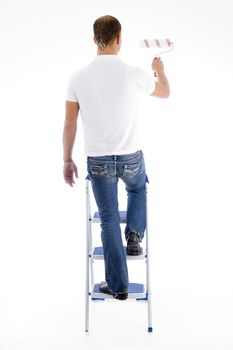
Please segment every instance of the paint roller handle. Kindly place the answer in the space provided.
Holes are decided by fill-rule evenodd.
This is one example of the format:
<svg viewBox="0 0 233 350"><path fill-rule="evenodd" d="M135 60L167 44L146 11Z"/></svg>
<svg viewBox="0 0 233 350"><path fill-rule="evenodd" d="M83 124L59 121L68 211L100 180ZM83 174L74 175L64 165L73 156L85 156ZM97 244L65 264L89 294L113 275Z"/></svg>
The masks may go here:
<svg viewBox="0 0 233 350"><path fill-rule="evenodd" d="M160 57L155 57L152 62L151 66L154 73L155 78L156 77L162 73L163 75L164 73L164 68L163 63Z"/></svg>
<svg viewBox="0 0 233 350"><path fill-rule="evenodd" d="M157 77L157 73L153 70L154 71L154 76ZM157 57L155 57L153 61L157 59ZM153 67L151 68L153 69ZM152 63L153 65L153 62Z"/></svg>

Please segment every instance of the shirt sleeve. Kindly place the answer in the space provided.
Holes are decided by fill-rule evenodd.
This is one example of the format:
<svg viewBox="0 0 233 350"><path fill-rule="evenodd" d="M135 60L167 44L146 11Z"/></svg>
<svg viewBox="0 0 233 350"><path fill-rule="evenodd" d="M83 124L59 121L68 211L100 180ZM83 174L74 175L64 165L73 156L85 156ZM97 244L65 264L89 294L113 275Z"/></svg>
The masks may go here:
<svg viewBox="0 0 233 350"><path fill-rule="evenodd" d="M75 72L69 77L66 89L66 99L67 101L78 102L77 93L77 80L75 78Z"/></svg>
<svg viewBox="0 0 233 350"><path fill-rule="evenodd" d="M131 77L131 78L136 85L147 94L151 94L154 91L155 87L155 82L154 77L142 69L138 67L133 67L133 68L130 73Z"/></svg>

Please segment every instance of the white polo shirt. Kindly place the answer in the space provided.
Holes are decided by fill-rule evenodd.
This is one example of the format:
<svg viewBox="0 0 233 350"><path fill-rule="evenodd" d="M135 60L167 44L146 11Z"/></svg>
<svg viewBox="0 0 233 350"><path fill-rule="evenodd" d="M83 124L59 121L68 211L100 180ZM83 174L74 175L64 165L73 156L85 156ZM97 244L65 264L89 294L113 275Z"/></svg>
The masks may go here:
<svg viewBox="0 0 233 350"><path fill-rule="evenodd" d="M91 63L73 72L69 79L66 94L66 100L79 103L84 133L85 151L86 155L91 156L118 155L133 153L143 148L141 147L138 126L138 114L139 93L143 91L147 94L153 93L155 86L155 82L153 74L149 74L139 67L133 67L126 64L116 55L113 54L109 55L97 55Z"/></svg>

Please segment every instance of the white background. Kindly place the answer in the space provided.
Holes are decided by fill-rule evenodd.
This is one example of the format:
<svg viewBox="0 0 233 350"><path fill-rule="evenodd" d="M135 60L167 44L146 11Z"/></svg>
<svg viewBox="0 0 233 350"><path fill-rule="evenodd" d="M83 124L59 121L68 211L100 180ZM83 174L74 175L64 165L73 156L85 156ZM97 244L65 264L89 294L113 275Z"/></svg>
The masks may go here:
<svg viewBox="0 0 233 350"><path fill-rule="evenodd" d="M1 207L0 276L0 350L75 349L149 349L168 350L172 349L225 350L233 349L232 214L233 205L232 128L232 4L230 0L219 0L103 1L64 1L13 1L1 0L0 7L0 99ZM119 57L129 64L138 65L149 71L154 52L137 48L136 41L142 37L172 38L176 49L162 57L171 88L170 99L156 99L146 96L141 109L144 151L150 183L150 228L152 261L153 319L154 333L147 334L146 304L133 301L91 303L90 335L84 333L85 253L85 182L86 169L81 124L77 133L73 157L79 168L79 178L72 189L63 181L62 142L66 84L71 73L93 59L97 52L93 39L92 25L96 18L106 14L116 16L122 24L123 43ZM142 267L129 266L131 282L138 282ZM96 265L100 279L104 279L103 266L99 261Z"/></svg>

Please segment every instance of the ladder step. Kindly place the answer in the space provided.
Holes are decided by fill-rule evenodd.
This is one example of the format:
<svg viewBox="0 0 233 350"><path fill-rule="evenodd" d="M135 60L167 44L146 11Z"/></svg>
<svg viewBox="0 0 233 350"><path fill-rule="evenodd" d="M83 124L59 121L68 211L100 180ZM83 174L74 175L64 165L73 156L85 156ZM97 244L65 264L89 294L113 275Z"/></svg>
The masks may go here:
<svg viewBox="0 0 233 350"><path fill-rule="evenodd" d="M128 299L146 298L146 293L145 289L144 284L136 283L129 283L128 290ZM104 299L114 299L113 296L101 292L99 288L100 284L94 284L93 290L91 293L92 299L95 300L95 298Z"/></svg>
<svg viewBox="0 0 233 350"><path fill-rule="evenodd" d="M91 220L94 224L96 222L99 223L100 221L100 216L98 211L96 212L95 212ZM120 217L120 223L126 223L126 211L119 211Z"/></svg>
<svg viewBox="0 0 233 350"><path fill-rule="evenodd" d="M94 247L92 255L92 258L95 260L102 260L104 259L103 248L104 247L100 246L98 247ZM126 252L126 246L124 246L125 253L126 255L126 259L129 260L141 260L146 258L146 253L143 247L142 254L138 255L128 255Z"/></svg>

